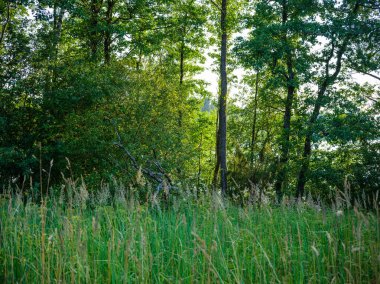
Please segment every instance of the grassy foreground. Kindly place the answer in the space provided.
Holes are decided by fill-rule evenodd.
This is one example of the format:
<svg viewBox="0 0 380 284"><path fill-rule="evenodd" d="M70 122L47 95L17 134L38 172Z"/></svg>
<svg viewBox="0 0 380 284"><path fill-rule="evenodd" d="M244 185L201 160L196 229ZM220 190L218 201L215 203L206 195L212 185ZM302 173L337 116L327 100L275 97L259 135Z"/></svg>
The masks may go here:
<svg viewBox="0 0 380 284"><path fill-rule="evenodd" d="M364 213L354 210L338 211L330 209L320 210L308 206L288 207L239 208L232 206L222 206L219 200L205 200L197 204L175 203L170 209L162 210L151 205L141 205L131 201L121 200L113 206L99 205L91 209L78 205L69 209L52 200L46 204L38 205L31 203L23 204L19 198L0 200L1 227L0 242L0 282L7 283L217 283L380 283L380 216L376 212Z"/></svg>

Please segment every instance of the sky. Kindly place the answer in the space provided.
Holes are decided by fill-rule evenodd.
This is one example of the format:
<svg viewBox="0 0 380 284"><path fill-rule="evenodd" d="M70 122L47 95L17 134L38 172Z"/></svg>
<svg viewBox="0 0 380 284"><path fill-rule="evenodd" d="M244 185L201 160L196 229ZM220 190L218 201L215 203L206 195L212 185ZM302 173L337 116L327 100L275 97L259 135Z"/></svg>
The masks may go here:
<svg viewBox="0 0 380 284"><path fill-rule="evenodd" d="M204 71L196 77L199 79L202 79L208 83L207 89L212 95L215 100L218 96L219 75L216 70L212 70L216 68L214 67L213 60L210 56L206 55L206 61L204 65ZM368 75L363 74L354 72L352 75L353 79L360 84L368 83L374 85L380 86L380 81ZM228 87L230 96L233 97L237 95L239 91L237 84L229 82L230 83ZM239 68L234 70L234 75L239 81L243 78L246 72L243 68ZM373 74L380 76L380 74L374 73Z"/></svg>

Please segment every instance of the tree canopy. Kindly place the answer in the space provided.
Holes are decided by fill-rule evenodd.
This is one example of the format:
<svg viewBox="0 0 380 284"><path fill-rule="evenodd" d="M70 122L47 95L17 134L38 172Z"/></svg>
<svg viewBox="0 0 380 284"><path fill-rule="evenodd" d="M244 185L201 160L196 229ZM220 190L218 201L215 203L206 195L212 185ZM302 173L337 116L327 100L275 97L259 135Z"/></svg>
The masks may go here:
<svg viewBox="0 0 380 284"><path fill-rule="evenodd" d="M27 195L33 191L41 195L58 185L63 176L82 178L92 190L97 190L99 184L118 180L131 185L140 184L142 174L144 181L140 194L164 188L194 190L198 192L218 190L241 203L260 193L281 201L285 196L302 198L307 194L329 200L339 191L349 188L356 197L374 194L380 187L380 57L380 2L376 0L271 0L238 1L224 0L11 0L0 0L0 185L3 191L13 182ZM207 76L212 70L220 75L219 88L211 89ZM214 66L205 63L214 60Z"/></svg>

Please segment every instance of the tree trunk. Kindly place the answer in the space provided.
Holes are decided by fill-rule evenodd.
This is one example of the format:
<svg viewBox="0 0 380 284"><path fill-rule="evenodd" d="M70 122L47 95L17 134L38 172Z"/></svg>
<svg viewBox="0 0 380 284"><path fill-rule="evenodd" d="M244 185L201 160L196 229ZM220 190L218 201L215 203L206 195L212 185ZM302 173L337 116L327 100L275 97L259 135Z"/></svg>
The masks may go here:
<svg viewBox="0 0 380 284"><path fill-rule="evenodd" d="M184 74L184 70L185 52L185 45L184 40L182 40L180 50L180 69L179 88L180 104L182 104L184 99L183 96L183 88ZM180 106L179 113L178 124L181 129L182 126L183 115L182 106Z"/></svg>
<svg viewBox="0 0 380 284"><path fill-rule="evenodd" d="M285 110L283 122L283 131L281 139L281 151L280 158L276 180L275 185L275 189L277 197L277 201L280 203L282 201L283 191L283 184L286 179L287 173L287 166L289 158L290 140L290 132L291 124L292 108L295 91L295 87L294 83L295 76L293 68L293 60L290 48L289 46L286 46L286 52L287 78L286 82L287 94L285 105ZM286 24L288 17L287 4L287 0L283 0L282 23L284 25ZM287 43L288 41L286 31L282 36L284 42Z"/></svg>
<svg viewBox="0 0 380 284"><path fill-rule="evenodd" d="M91 53L91 59L96 60L98 53L99 43L100 39L99 34L98 28L99 29L98 25L99 19L99 13L100 13L103 2L103 0L91 0L90 6L90 10L91 16L90 14L89 31L89 42Z"/></svg>
<svg viewBox="0 0 380 284"><path fill-rule="evenodd" d="M302 158L302 162L300 171L298 176L296 192L296 198L302 198L306 182L306 179L309 167L310 158L311 152L311 148L313 129L315 123L319 115L324 95L327 88L327 79L318 93L318 96L314 106L313 112L310 118L305 138L304 148Z"/></svg>
<svg viewBox="0 0 380 284"><path fill-rule="evenodd" d="M51 53L51 60L54 65L53 72L53 76L52 81L53 85L55 84L58 76L57 75L57 65L59 49L59 45L61 37L62 31L63 18L65 11L63 7L58 7L57 3L55 6L54 4L54 10L53 31L53 47ZM59 12L56 11L59 10Z"/></svg>
<svg viewBox="0 0 380 284"><path fill-rule="evenodd" d="M220 166L219 147L219 129L218 131L219 125L219 114L217 114L216 121L216 148L215 146L216 154L216 161L213 174L212 184L215 189L217 187L217 183L219 171Z"/></svg>
<svg viewBox="0 0 380 284"><path fill-rule="evenodd" d="M253 111L253 120L251 138L251 154L251 166L253 169L254 158L254 154L256 138L256 130L257 112L258 94L258 85L259 75L257 72L256 74L255 91Z"/></svg>
<svg viewBox="0 0 380 284"><path fill-rule="evenodd" d="M220 26L221 24L221 42L220 65L220 73L221 81L219 101L219 108L218 112L219 116L218 138L218 153L220 164L221 191L223 196L225 196L227 192L227 168L226 151L227 145L226 136L227 132L226 119L227 88L227 69L226 71L227 63L227 18L226 20L227 12L227 0L222 0L221 13Z"/></svg>
<svg viewBox="0 0 380 284"><path fill-rule="evenodd" d="M104 60L105 64L109 64L111 59L111 52L112 34L112 30L111 32L112 26L113 9L115 2L116 1L110 0L107 1L106 21L106 29L104 35Z"/></svg>
<svg viewBox="0 0 380 284"><path fill-rule="evenodd" d="M58 48L58 47L61 37L62 30L63 18L65 11L63 7L60 7L58 15L55 15L54 20L54 49L56 54L55 55L57 58Z"/></svg>
<svg viewBox="0 0 380 284"><path fill-rule="evenodd" d="M309 121L305 138L304 149L302 157L302 162L300 171L297 180L296 197L301 199L304 194L305 187L307 180L307 175L309 170L310 158L312 151L312 136L314 132L314 126L316 122L320 112L323 102L327 88L334 83L340 73L342 66L342 60L343 56L347 49L348 44L354 33L347 33L342 43L339 47L336 54L336 61L334 73L330 76L330 63L334 55L334 44L330 54L325 63L325 72L324 79L319 89L317 98L315 103L314 108ZM352 14L349 17L347 22L349 23L353 21L357 14L359 10L360 6L359 4L360 0L357 0L353 8Z"/></svg>
<svg viewBox="0 0 380 284"><path fill-rule="evenodd" d="M202 163L201 165L202 158L202 154L203 138L203 132L202 130L200 138L199 151L198 162L198 166L197 183L197 197L198 195L200 183L201 174L202 170Z"/></svg>
<svg viewBox="0 0 380 284"><path fill-rule="evenodd" d="M264 141L263 142L261 149L259 153L259 160L260 164L263 164L265 161L265 149L268 142L270 138L270 135L268 130L266 136L266 137Z"/></svg>
<svg viewBox="0 0 380 284"><path fill-rule="evenodd" d="M281 202L283 194L282 186L286 178L287 172L287 164L289 159L290 139L290 134L292 105L294 96L295 88L293 87L288 87L287 97L285 106L285 110L283 126L283 131L281 141L281 152L279 164L279 167L275 184L275 189L277 196L278 202Z"/></svg>
<svg viewBox="0 0 380 284"><path fill-rule="evenodd" d="M136 70L137 72L140 71L141 63L142 62L143 50L141 46L139 46L138 49L138 57L136 61ZM138 33L137 37L137 41L140 42L142 41L141 37L141 33Z"/></svg>

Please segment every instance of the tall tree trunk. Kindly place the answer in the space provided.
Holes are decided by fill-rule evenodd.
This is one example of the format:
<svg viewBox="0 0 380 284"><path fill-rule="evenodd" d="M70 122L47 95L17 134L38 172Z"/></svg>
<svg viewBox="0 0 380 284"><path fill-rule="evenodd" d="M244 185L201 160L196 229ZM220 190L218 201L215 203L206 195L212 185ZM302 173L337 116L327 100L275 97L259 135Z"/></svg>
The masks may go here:
<svg viewBox="0 0 380 284"><path fill-rule="evenodd" d="M182 40L180 51L180 80L179 82L181 87L183 85L184 75L184 53L185 45L183 41Z"/></svg>
<svg viewBox="0 0 380 284"><path fill-rule="evenodd" d="M306 178L309 167L309 164L311 152L311 146L312 140L311 142L313 131L313 127L319 115L320 109L321 108L324 95L327 85L319 92L313 111L313 112L310 118L304 144L304 148L303 152L301 168L298 176L296 194L297 199L303 197L306 182Z"/></svg>
<svg viewBox="0 0 380 284"><path fill-rule="evenodd" d="M270 137L269 131L267 131L267 134L265 140L263 142L261 149L259 153L259 161L262 165L265 161L265 149Z"/></svg>
<svg viewBox="0 0 380 284"><path fill-rule="evenodd" d="M89 32L89 45L90 43L91 56L92 60L96 60L97 58L99 46L100 37L99 34L99 14L101 10L103 4L103 0L91 0L90 5L90 11Z"/></svg>
<svg viewBox="0 0 380 284"><path fill-rule="evenodd" d="M287 95L285 105L285 111L283 121L283 128L281 140L281 151L280 158L277 175L275 183L275 189L277 197L277 201L280 203L282 201L283 191L283 184L286 179L287 173L287 166L289 158L290 140L290 132L291 124L292 108L295 91L295 74L293 68L293 60L290 48L288 45L288 40L287 35L285 31L282 37L284 42L286 45L286 60L287 70L286 81ZM288 17L287 4L287 0L283 0L282 11L282 25L286 24Z"/></svg>
<svg viewBox="0 0 380 284"><path fill-rule="evenodd" d="M185 47L184 38L181 43L180 50L180 67L179 86L180 103L181 105L184 99L183 94L183 88L184 74L184 70L185 52ZM179 127L182 127L183 114L182 107L180 105L178 123Z"/></svg>
<svg viewBox="0 0 380 284"><path fill-rule="evenodd" d="M353 35L350 31L345 37L342 44L338 48L336 55L336 60L334 73L330 75L330 63L334 56L334 43L332 46L331 52L329 56L325 62L325 72L324 79L321 84L318 91L318 95L315 103L314 108L309 120L306 132L304 147L302 158L302 162L297 181L296 197L301 199L304 194L305 187L307 180L307 176L309 169L310 162L310 158L312 151L312 136L314 132L314 127L320 112L323 102L327 88L335 82L342 68L342 60L343 56L347 49L348 44ZM352 22L356 16L359 10L360 6L359 4L360 0L357 0L354 6L352 13L348 19L348 23Z"/></svg>
<svg viewBox="0 0 380 284"><path fill-rule="evenodd" d="M203 138L203 131L201 131L200 141L199 146L199 151L198 149L199 154L198 159L198 166L197 183L197 195L198 195L200 183L201 174L202 170L202 166L201 162L202 160L202 156Z"/></svg>
<svg viewBox="0 0 380 284"><path fill-rule="evenodd" d="M104 33L104 60L105 64L109 64L111 60L111 52L112 34L112 30L111 32L112 27L113 9L115 2L114 0L107 0L106 20L106 29Z"/></svg>
<svg viewBox="0 0 380 284"><path fill-rule="evenodd" d="M216 148L215 146L216 154L216 160L213 175L212 184L215 189L217 186L218 177L220 166L219 147L219 129L218 131L219 125L219 114L218 112L216 119Z"/></svg>
<svg viewBox="0 0 380 284"><path fill-rule="evenodd" d="M227 12L227 0L222 0L221 13L220 23L221 29L221 42L220 65L220 73L221 81L219 101L219 105L218 114L219 118L218 137L218 146L217 150L219 158L220 166L221 189L222 195L226 196L227 190L227 162L226 158L227 144L226 137L227 133L226 116L227 90L227 69L226 71L227 63L227 18L226 20Z"/></svg>
<svg viewBox="0 0 380 284"><path fill-rule="evenodd" d="M277 196L278 202L281 202L283 194L282 186L286 178L287 172L287 164L289 159L290 139L290 134L292 109L292 105L294 96L295 88L293 87L288 87L287 97L285 107L285 111L283 123L283 131L281 141L281 152L279 164L279 167L275 184L275 189Z"/></svg>
<svg viewBox="0 0 380 284"><path fill-rule="evenodd" d="M140 71L141 63L142 62L143 50L141 46L139 46L138 49L138 56L136 62L136 71ZM141 33L138 33L137 38L137 42L141 42L142 41L141 38Z"/></svg>
<svg viewBox="0 0 380 284"><path fill-rule="evenodd" d="M255 90L254 100L253 113L253 120L251 138L251 151L250 155L251 161L251 167L253 167L254 159L254 151L256 140L256 129L257 113L258 95L258 87L259 73L256 73Z"/></svg>
<svg viewBox="0 0 380 284"><path fill-rule="evenodd" d="M66 10L62 7L59 7L59 13L57 14L56 10L58 7L55 7L54 24L54 45L55 55L57 58L58 48L58 47L61 37L62 30L63 18L65 11Z"/></svg>
<svg viewBox="0 0 380 284"><path fill-rule="evenodd" d="M61 38L63 19L64 14L65 10L64 10L62 1L56 1L53 6L53 14L52 31L50 35L49 40L47 43L48 49L48 61L50 65L49 71L47 73L45 91L48 92L52 92L55 87L57 80L58 74L57 70L59 47L59 43Z"/></svg>
<svg viewBox="0 0 380 284"><path fill-rule="evenodd" d="M52 80L54 85L57 79L57 65L59 49L59 45L61 38L62 30L63 18L65 11L61 4L59 8L57 4L54 5L53 35L53 47L51 52L52 60L51 60L54 65L53 72L53 76Z"/></svg>

